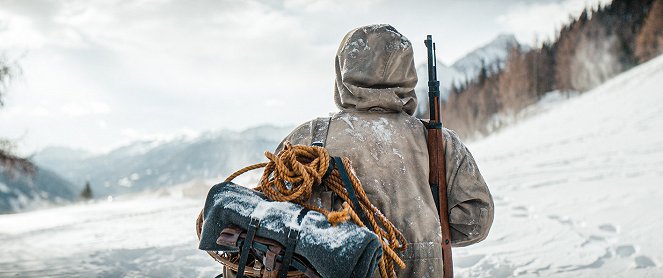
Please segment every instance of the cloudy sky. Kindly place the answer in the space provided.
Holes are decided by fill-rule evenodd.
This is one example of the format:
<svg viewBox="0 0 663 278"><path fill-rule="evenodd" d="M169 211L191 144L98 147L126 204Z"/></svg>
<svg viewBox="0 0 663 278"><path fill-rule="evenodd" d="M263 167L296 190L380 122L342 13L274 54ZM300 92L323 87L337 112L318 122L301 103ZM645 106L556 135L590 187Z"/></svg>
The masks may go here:
<svg viewBox="0 0 663 278"><path fill-rule="evenodd" d="M346 32L358 26L376 23L390 23L414 42L417 61L423 62L425 57L424 39L426 34L432 34L437 44L438 58L448 64L502 33L513 33L523 44L553 36L557 28L585 7L610 2L606 0L425 1L353 0L318 1L314 0L244 0L184 1L152 0L64 1L0 0L0 54L21 66L22 74L11 86L0 114L0 137L17 139L20 153L27 154L51 145L66 146L101 152L138 139L165 138L182 134L194 135L205 131L225 129L238 130L266 123L293 125L336 110L332 99L334 54L338 44Z"/></svg>

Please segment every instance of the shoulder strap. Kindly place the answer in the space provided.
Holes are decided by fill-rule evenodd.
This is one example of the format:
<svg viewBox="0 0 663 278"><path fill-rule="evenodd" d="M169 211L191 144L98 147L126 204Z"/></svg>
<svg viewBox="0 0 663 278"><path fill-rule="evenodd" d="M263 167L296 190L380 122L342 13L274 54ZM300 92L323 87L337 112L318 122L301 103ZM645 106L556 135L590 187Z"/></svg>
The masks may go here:
<svg viewBox="0 0 663 278"><path fill-rule="evenodd" d="M242 244L240 251L240 258L238 263L238 267L237 274L236 278L240 278L244 277L244 270L248 260L249 252L253 243L256 232L260 223L260 219L252 218L247 230L246 238Z"/></svg>
<svg viewBox="0 0 663 278"><path fill-rule="evenodd" d="M312 138L310 144L313 145L317 145L322 147L326 146L326 141L329 127L331 119L330 117L320 117L311 121L311 132Z"/></svg>
<svg viewBox="0 0 663 278"><path fill-rule="evenodd" d="M286 278L293 258L297 242L299 238L299 230L293 228L287 227L287 237L285 247L285 252L282 261L281 268L279 272L279 278ZM297 217L297 226L301 226L301 224L305 216L310 210L305 208L303 208Z"/></svg>

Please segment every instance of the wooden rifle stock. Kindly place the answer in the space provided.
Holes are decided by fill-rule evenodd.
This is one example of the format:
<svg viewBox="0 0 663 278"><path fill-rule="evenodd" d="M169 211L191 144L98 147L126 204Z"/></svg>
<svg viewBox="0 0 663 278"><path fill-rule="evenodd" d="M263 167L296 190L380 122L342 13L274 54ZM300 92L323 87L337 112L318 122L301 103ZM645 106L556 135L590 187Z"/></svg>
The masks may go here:
<svg viewBox="0 0 663 278"><path fill-rule="evenodd" d="M435 203L437 207L440 221L442 238L443 264L444 278L453 277L453 265L451 247L451 235L449 223L446 176L445 149L445 139L442 130L439 83L437 79L435 49L435 45L432 41L432 36L428 35L425 41L428 54L428 75L429 79L428 84L429 90L430 120L427 125L428 134L427 142L429 157L429 182Z"/></svg>

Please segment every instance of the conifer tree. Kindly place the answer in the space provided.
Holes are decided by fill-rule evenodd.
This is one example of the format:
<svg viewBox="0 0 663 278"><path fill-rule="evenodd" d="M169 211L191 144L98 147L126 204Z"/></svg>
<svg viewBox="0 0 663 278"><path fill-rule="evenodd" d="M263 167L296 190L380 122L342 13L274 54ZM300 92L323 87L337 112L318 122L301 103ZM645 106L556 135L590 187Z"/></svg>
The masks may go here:
<svg viewBox="0 0 663 278"><path fill-rule="evenodd" d="M640 62L644 62L649 60L662 53L663 53L663 0L655 1L646 18L641 31L637 38L636 45L635 54Z"/></svg>
<svg viewBox="0 0 663 278"><path fill-rule="evenodd" d="M83 200L89 200L93 198L93 194L89 181L87 181L83 190L80 195L80 198Z"/></svg>

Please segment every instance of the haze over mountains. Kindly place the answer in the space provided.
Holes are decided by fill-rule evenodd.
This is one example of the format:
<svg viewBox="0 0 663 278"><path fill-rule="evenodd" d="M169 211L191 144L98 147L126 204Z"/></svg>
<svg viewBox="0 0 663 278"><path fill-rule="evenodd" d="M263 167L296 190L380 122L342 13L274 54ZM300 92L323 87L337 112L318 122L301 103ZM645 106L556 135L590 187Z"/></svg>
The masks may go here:
<svg viewBox="0 0 663 278"><path fill-rule="evenodd" d="M194 138L182 137L165 141L139 141L112 151L106 154L81 156L73 159L64 148L48 148L35 155L35 161L40 165L52 169L73 182L81 185L88 181L92 184L93 192L99 196L120 194L173 185L195 180L201 180L213 178L221 179L243 165L253 164L264 160L263 151L273 150L288 133L292 127L259 126L240 132L223 131L206 133ZM80 154L76 150L72 154Z"/></svg>
<svg viewBox="0 0 663 278"><path fill-rule="evenodd" d="M205 133L197 137L183 136L168 140L153 140L137 141L104 154L94 155L83 150L55 146L46 148L35 154L33 159L41 169L40 174L35 178L24 178L23 182L5 180L1 189L8 192L0 191L0 213L29 209L35 206L30 203L41 204L51 202L61 203L76 200L85 183L90 182L94 196L97 198L171 186L198 180L222 179L233 171L250 164L264 161L264 150L273 150L292 128L267 125L248 129L241 132L219 131ZM513 35L502 34L486 44L469 53L451 66L438 62L438 74L443 95L448 94L452 82L463 82L468 78L474 78L483 65L490 67L502 66L511 48L519 45ZM419 99L419 111L427 111L427 71L425 63L417 66L419 81L416 91ZM28 193L17 194L27 189L15 189L29 181L33 185Z"/></svg>
<svg viewBox="0 0 663 278"><path fill-rule="evenodd" d="M31 176L19 174L0 174L0 213L43 207L53 204L61 204L75 199L79 192L79 190L77 186L52 171L45 169L39 169L35 176ZM0 173L4 170L0 166Z"/></svg>

